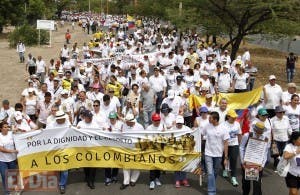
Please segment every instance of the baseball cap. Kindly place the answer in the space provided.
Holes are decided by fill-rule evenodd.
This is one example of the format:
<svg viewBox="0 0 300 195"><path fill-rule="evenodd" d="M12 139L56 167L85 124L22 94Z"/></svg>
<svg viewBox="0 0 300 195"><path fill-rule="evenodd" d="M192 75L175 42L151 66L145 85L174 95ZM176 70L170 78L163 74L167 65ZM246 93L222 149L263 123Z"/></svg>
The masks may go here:
<svg viewBox="0 0 300 195"><path fill-rule="evenodd" d="M287 86L289 88L297 88L296 84L294 83L288 83Z"/></svg>
<svg viewBox="0 0 300 195"><path fill-rule="evenodd" d="M175 91L173 90L169 90L168 93L168 97L169 99L173 99L175 96Z"/></svg>
<svg viewBox="0 0 300 195"><path fill-rule="evenodd" d="M128 122L136 122L134 115L131 113L127 113L127 115L125 117L125 121Z"/></svg>
<svg viewBox="0 0 300 195"><path fill-rule="evenodd" d="M258 110L258 114L262 116L268 115L268 113L266 109L265 108L261 108Z"/></svg>
<svg viewBox="0 0 300 195"><path fill-rule="evenodd" d="M160 121L161 119L160 114L156 113L154 113L151 118L153 122L154 121Z"/></svg>
<svg viewBox="0 0 300 195"><path fill-rule="evenodd" d="M265 131L266 130L265 125L263 122L256 122L256 123L253 127L254 130L263 131Z"/></svg>
<svg viewBox="0 0 300 195"><path fill-rule="evenodd" d="M177 119L175 120L177 124L184 124L184 120L183 116L179 115L175 118Z"/></svg>
<svg viewBox="0 0 300 195"><path fill-rule="evenodd" d="M83 113L84 118L85 117L92 118L93 116L92 112L89 110L85 110Z"/></svg>
<svg viewBox="0 0 300 195"><path fill-rule="evenodd" d="M117 113L113 111L112 110L109 114L108 118L111 119L116 119L117 117Z"/></svg>
<svg viewBox="0 0 300 195"><path fill-rule="evenodd" d="M199 113L208 113L208 108L204 106L200 107L199 111L201 112Z"/></svg>
<svg viewBox="0 0 300 195"><path fill-rule="evenodd" d="M237 118L238 115L237 114L235 111L236 110L231 109L227 111L227 116L228 116L232 118Z"/></svg>
<svg viewBox="0 0 300 195"><path fill-rule="evenodd" d="M269 81L270 80L276 79L276 76L274 75L270 75L269 77Z"/></svg>

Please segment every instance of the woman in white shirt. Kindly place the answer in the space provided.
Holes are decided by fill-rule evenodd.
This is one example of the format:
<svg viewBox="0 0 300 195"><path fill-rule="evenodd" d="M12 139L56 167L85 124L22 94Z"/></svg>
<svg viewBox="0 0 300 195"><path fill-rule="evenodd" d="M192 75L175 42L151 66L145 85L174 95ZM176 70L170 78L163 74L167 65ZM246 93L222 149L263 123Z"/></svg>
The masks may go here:
<svg viewBox="0 0 300 195"><path fill-rule="evenodd" d="M233 80L233 84L232 84L234 88L234 92L237 93L245 92L247 91L247 87L250 81L249 76L246 72L245 74L245 69L241 67L240 67L237 72L238 73L234 75Z"/></svg>
<svg viewBox="0 0 300 195"><path fill-rule="evenodd" d="M276 114L271 120L271 126L273 138L277 146L279 152L279 156L282 156L283 152L284 149L289 138L288 138L292 131L289 121L288 117L284 115L284 110L282 106L278 106L275 108L275 112ZM278 164L279 160L276 156L274 159L274 168L276 168Z"/></svg>
<svg viewBox="0 0 300 195"><path fill-rule="evenodd" d="M236 165L238 160L239 152L239 145L241 138L242 133L240 125L236 120L237 116L238 116L236 112L233 110L228 110L225 118L225 122L221 124L226 131L228 132L230 137L228 141L228 154L229 162L231 173L231 181L232 185L236 187L237 186L239 185L236 178L236 172L237 170ZM224 167L223 173L223 177L228 177L228 168Z"/></svg>
<svg viewBox="0 0 300 195"><path fill-rule="evenodd" d="M300 113L299 96L297 94L293 94L291 97L291 101L289 105L284 107L285 111L286 111L285 114L289 119L290 124L292 129L292 131L299 131L300 121Z"/></svg>
<svg viewBox="0 0 300 195"><path fill-rule="evenodd" d="M290 164L289 170L287 175L285 179L286 180L286 184L289 189L289 194L292 195L297 195L299 194L300 182L300 133L298 132L293 132L289 140L289 144L285 147L284 151L283 156L284 159L289 160Z"/></svg>
<svg viewBox="0 0 300 195"><path fill-rule="evenodd" d="M29 88L28 91L28 97L25 97L23 104L24 106L25 104L25 112L30 118L33 122L36 122L37 117L36 116L37 99L37 97L34 92L34 89L33 88Z"/></svg>
<svg viewBox="0 0 300 195"><path fill-rule="evenodd" d="M16 155L18 151L15 148L12 132L13 131L9 131L9 126L7 122L3 122L1 123L0 124L1 133L0 136L0 171L2 179L2 183L5 194L9 194L6 187L6 173L8 169L16 169L17 167L16 158L17 160L17 155Z"/></svg>

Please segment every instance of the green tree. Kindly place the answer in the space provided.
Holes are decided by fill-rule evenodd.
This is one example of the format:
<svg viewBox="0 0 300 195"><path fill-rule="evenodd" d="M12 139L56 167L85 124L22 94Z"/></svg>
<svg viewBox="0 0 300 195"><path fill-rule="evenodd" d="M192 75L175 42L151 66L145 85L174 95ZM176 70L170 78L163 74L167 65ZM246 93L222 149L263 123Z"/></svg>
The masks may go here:
<svg viewBox="0 0 300 195"><path fill-rule="evenodd" d="M28 7L26 13L27 22L32 25L36 24L36 20L39 19L46 19L46 17L47 9L44 1L42 0L29 0L28 5Z"/></svg>
<svg viewBox="0 0 300 195"><path fill-rule="evenodd" d="M0 33L2 33L4 25L16 25L20 24L23 20L25 3L25 0L1 0L0 3Z"/></svg>
<svg viewBox="0 0 300 195"><path fill-rule="evenodd" d="M219 32L229 36L229 40L224 44L223 49L231 46L231 58L234 59L236 55L241 43L245 36L257 34L266 34L276 36L285 36L296 35L300 29L300 0L201 0L201 3L199 0L199 17L202 21L197 22L206 28L208 32L213 33Z"/></svg>

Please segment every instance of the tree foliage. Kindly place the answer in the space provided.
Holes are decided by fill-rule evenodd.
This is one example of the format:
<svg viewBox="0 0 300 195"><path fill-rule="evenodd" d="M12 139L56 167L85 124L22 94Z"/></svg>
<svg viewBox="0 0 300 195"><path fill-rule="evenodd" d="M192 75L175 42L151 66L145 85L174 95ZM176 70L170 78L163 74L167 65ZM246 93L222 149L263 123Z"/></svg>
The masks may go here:
<svg viewBox="0 0 300 195"><path fill-rule="evenodd" d="M24 15L24 10L25 0L1 0L0 3L0 34L2 31L4 26L8 24L15 25L17 25L21 23L23 19L22 19Z"/></svg>

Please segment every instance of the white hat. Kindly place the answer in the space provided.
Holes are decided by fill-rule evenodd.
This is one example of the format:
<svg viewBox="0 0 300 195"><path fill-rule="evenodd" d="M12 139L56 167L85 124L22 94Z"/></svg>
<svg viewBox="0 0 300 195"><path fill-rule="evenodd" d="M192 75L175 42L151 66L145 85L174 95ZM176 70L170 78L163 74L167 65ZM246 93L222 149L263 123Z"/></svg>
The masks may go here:
<svg viewBox="0 0 300 195"><path fill-rule="evenodd" d="M209 76L209 73L206 71L201 71L201 75L205 75Z"/></svg>
<svg viewBox="0 0 300 195"><path fill-rule="evenodd" d="M67 89L63 89L65 90L62 90L61 95L68 94L69 94L69 91Z"/></svg>
<svg viewBox="0 0 300 195"><path fill-rule="evenodd" d="M206 96L207 100L208 98L212 98L213 97L212 94L206 94L205 98Z"/></svg>
<svg viewBox="0 0 300 195"><path fill-rule="evenodd" d="M183 116L179 115L177 116L175 121L177 122L175 123L184 124L184 120Z"/></svg>
<svg viewBox="0 0 300 195"><path fill-rule="evenodd" d="M227 64L226 64L222 67L224 68L228 68L229 70L230 66Z"/></svg>
<svg viewBox="0 0 300 195"><path fill-rule="evenodd" d="M34 88L28 88L28 93L35 91L34 90Z"/></svg>
<svg viewBox="0 0 300 195"><path fill-rule="evenodd" d="M214 59L212 57L208 57L207 59L208 61L212 61Z"/></svg>
<svg viewBox="0 0 300 195"><path fill-rule="evenodd" d="M173 90L169 90L168 93L168 97L169 99L173 99L175 96L175 91Z"/></svg>
<svg viewBox="0 0 300 195"><path fill-rule="evenodd" d="M133 114L131 113L127 113L125 117L125 121L128 122L136 122L136 120Z"/></svg>
<svg viewBox="0 0 300 195"><path fill-rule="evenodd" d="M61 69L59 69L58 74L64 74L64 71Z"/></svg>
<svg viewBox="0 0 300 195"><path fill-rule="evenodd" d="M66 119L67 117L67 115L62 111L60 110L56 112L55 118L56 120L61 119Z"/></svg>
<svg viewBox="0 0 300 195"><path fill-rule="evenodd" d="M23 117L21 112L20 111L16 111L14 115L15 115L15 117L16 121L21 120Z"/></svg>
<svg viewBox="0 0 300 195"><path fill-rule="evenodd" d="M269 81L270 80L276 79L275 75L270 75L269 77Z"/></svg>

